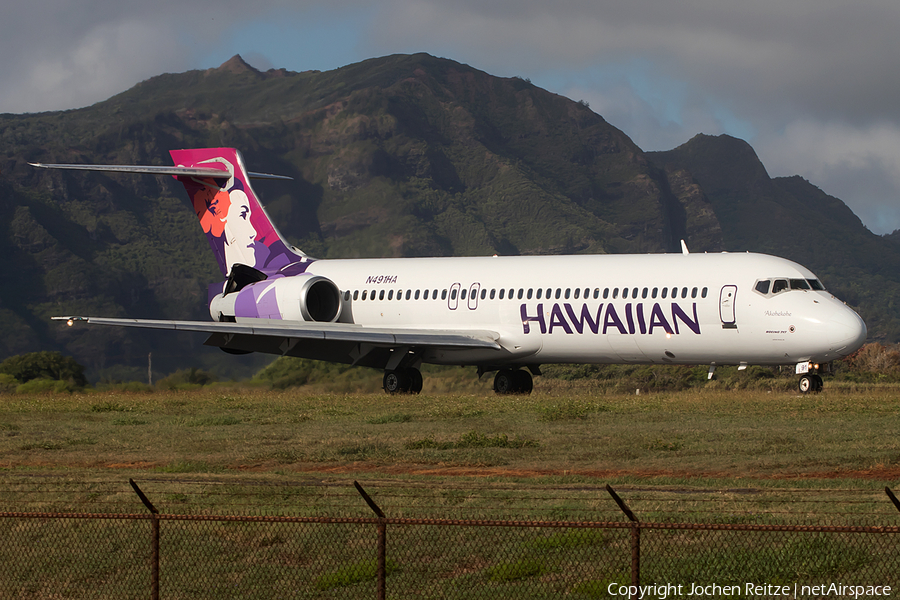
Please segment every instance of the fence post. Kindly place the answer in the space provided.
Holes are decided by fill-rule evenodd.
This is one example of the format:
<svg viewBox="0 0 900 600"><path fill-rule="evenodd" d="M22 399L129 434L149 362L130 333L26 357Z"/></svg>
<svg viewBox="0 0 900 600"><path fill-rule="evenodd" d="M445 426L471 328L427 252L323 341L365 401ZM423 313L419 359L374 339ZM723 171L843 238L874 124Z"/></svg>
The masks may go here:
<svg viewBox="0 0 900 600"><path fill-rule="evenodd" d="M141 490L132 478L128 480L130 484L142 502L151 514L151 600L159 600L159 526L158 511Z"/></svg>
<svg viewBox="0 0 900 600"><path fill-rule="evenodd" d="M631 571L632 600L637 600L640 595L639 591L640 581L640 523L634 514L608 483L606 489L618 506L632 523L631 532L631 548L632 552Z"/></svg>
<svg viewBox="0 0 900 600"><path fill-rule="evenodd" d="M886 486L885 491L889 498L897 509L900 511L900 501L894 494L890 488Z"/></svg>
<svg viewBox="0 0 900 600"><path fill-rule="evenodd" d="M358 482L354 481L354 486L367 504L379 518L377 525L377 541L376 552L377 556L376 569L376 600L385 600L386 595L386 516L380 508L369 496Z"/></svg>

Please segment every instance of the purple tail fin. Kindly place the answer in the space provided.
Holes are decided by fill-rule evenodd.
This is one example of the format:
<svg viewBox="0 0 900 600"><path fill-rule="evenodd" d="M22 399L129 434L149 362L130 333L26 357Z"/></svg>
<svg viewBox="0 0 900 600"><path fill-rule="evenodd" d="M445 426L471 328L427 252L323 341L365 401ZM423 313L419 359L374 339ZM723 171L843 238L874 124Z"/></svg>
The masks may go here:
<svg viewBox="0 0 900 600"><path fill-rule="evenodd" d="M229 275L234 264L244 264L268 274L277 272L292 264L310 262L307 257L286 243L269 218L249 184L249 178L240 153L232 148L207 148L169 151L176 166L221 169L222 178L187 176L176 177L185 187L223 275Z"/></svg>

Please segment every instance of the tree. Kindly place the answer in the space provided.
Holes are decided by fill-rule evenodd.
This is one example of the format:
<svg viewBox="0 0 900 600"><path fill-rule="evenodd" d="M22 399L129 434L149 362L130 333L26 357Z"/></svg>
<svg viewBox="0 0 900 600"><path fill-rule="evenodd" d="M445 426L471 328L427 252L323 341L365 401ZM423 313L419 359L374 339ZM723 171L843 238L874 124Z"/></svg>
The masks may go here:
<svg viewBox="0 0 900 600"><path fill-rule="evenodd" d="M12 356L0 363L0 372L13 376L19 383L24 383L34 379L45 379L67 381L78 387L87 386L87 381L84 375L84 367L78 363L70 356L64 356L59 352L44 351Z"/></svg>

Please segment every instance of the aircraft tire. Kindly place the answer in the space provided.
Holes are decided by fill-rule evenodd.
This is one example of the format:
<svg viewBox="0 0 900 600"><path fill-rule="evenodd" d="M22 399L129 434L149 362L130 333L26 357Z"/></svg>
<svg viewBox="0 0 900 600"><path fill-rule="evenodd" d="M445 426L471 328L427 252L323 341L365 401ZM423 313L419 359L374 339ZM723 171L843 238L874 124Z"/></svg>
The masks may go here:
<svg viewBox="0 0 900 600"><path fill-rule="evenodd" d="M531 375L528 371L520 369L514 372L515 393L527 395L533 391L533 379Z"/></svg>
<svg viewBox="0 0 900 600"><path fill-rule="evenodd" d="M812 375L804 375L799 378L798 387L801 394L806 394L815 389L815 383Z"/></svg>
<svg viewBox="0 0 900 600"><path fill-rule="evenodd" d="M824 386L823 380L821 376L817 374L813 375L814 390L816 393L821 392Z"/></svg>
<svg viewBox="0 0 900 600"><path fill-rule="evenodd" d="M505 369L499 371L495 376L493 385L495 393L503 395L515 393L516 389L515 382L515 375L513 371Z"/></svg>
<svg viewBox="0 0 900 600"><path fill-rule="evenodd" d="M385 392L392 395L409 391L410 387L410 378L404 370L391 370L384 373L383 382L383 388Z"/></svg>
<svg viewBox="0 0 900 600"><path fill-rule="evenodd" d="M410 368L406 370L410 384L409 385L409 392L413 394L418 394L422 391L423 385L423 378L419 369L414 368Z"/></svg>

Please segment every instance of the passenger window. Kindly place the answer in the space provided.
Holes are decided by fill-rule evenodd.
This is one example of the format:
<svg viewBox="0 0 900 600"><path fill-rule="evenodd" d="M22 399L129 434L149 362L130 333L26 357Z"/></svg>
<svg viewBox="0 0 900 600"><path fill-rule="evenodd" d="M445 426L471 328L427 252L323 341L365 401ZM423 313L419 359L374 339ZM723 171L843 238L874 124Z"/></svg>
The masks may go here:
<svg viewBox="0 0 900 600"><path fill-rule="evenodd" d="M569 299L571 290L572 289L568 288L565 290L564 297L565 299Z"/></svg>
<svg viewBox="0 0 900 600"><path fill-rule="evenodd" d="M668 292L668 288L664 288L666 287L662 288L661 298L665 299L666 297L667 299Z"/></svg>
<svg viewBox="0 0 900 600"><path fill-rule="evenodd" d="M411 296L411 290L407 290L406 293L405 299L408 300L410 300Z"/></svg>
<svg viewBox="0 0 900 600"><path fill-rule="evenodd" d="M708 288L706 287L704 287L701 292L701 296L702 298L706 298L708 294Z"/></svg>
<svg viewBox="0 0 900 600"><path fill-rule="evenodd" d="M579 299L580 295L580 289L578 288L576 288L574 292L574 299Z"/></svg>
<svg viewBox="0 0 900 600"><path fill-rule="evenodd" d="M359 291L357 290L355 290L353 294L353 299L354 301L358 300L359 296Z"/></svg>
<svg viewBox="0 0 900 600"><path fill-rule="evenodd" d="M654 287L652 290L651 294L651 298L655 299L656 297L657 299L658 292L658 288Z"/></svg>
<svg viewBox="0 0 900 600"><path fill-rule="evenodd" d="M505 289L500 289L499 294L499 299L502 300L504 299L505 293Z"/></svg>
<svg viewBox="0 0 900 600"><path fill-rule="evenodd" d="M560 299L561 295L562 292L560 288L557 288L555 292L555 299Z"/></svg>
<svg viewBox="0 0 900 600"><path fill-rule="evenodd" d="M629 288L623 288L622 293L622 298L624 299L628 298Z"/></svg>
<svg viewBox="0 0 900 600"><path fill-rule="evenodd" d="M532 299L533 295L533 290L532 288L528 288L526 296L528 300Z"/></svg>
<svg viewBox="0 0 900 600"><path fill-rule="evenodd" d="M388 296L387 298L388 300L392 300L393 298L393 290L389 290L388 292Z"/></svg>
<svg viewBox="0 0 900 600"><path fill-rule="evenodd" d="M762 294L767 295L769 291L771 283L769 280L762 280L757 283L755 287L756 291Z"/></svg>
<svg viewBox="0 0 900 600"><path fill-rule="evenodd" d="M809 290L810 286L805 279L790 279L791 290Z"/></svg>
<svg viewBox="0 0 900 600"><path fill-rule="evenodd" d="M536 299L541 299L543 290L542 288L538 288L537 291L536 295Z"/></svg>
<svg viewBox="0 0 900 600"><path fill-rule="evenodd" d="M419 300L420 296L420 290L417 289L415 292L414 297L415 300Z"/></svg>
<svg viewBox="0 0 900 600"><path fill-rule="evenodd" d="M600 292L599 288L595 288L593 294L593 299L597 299L599 298Z"/></svg>
<svg viewBox="0 0 900 600"><path fill-rule="evenodd" d="M603 297L604 299L608 299L609 295L609 288L605 288L603 293Z"/></svg>
<svg viewBox="0 0 900 600"><path fill-rule="evenodd" d="M429 290L427 289L425 289L423 293L423 298L424 300L428 300L429 296Z"/></svg>
<svg viewBox="0 0 900 600"><path fill-rule="evenodd" d="M365 301L367 298L367 290L363 290L362 296L362 300Z"/></svg>
<svg viewBox="0 0 900 600"><path fill-rule="evenodd" d="M788 289L788 284L787 280L779 279L774 281L772 289L773 294L781 292Z"/></svg>
<svg viewBox="0 0 900 600"><path fill-rule="evenodd" d="M465 300L466 298L467 291L465 288L461 290L461 300Z"/></svg>
<svg viewBox="0 0 900 600"><path fill-rule="evenodd" d="M446 300L447 298L447 289L443 289L441 293L441 298L442 300Z"/></svg>
<svg viewBox="0 0 900 600"><path fill-rule="evenodd" d="M379 295L379 300L384 300L385 292L385 290L381 289Z"/></svg>
<svg viewBox="0 0 900 600"><path fill-rule="evenodd" d="M490 298L492 301L495 297L495 289L491 289L490 292Z"/></svg>
<svg viewBox="0 0 900 600"><path fill-rule="evenodd" d="M612 298L615 299L618 297L619 288L615 288L613 289Z"/></svg>
<svg viewBox="0 0 900 600"><path fill-rule="evenodd" d="M684 299L685 298L687 298L688 293L688 289L689 288L686 287L682 288L682 293L681 297Z"/></svg>
<svg viewBox="0 0 900 600"><path fill-rule="evenodd" d="M508 299L513 299L515 289L510 289L508 293Z"/></svg>
<svg viewBox="0 0 900 600"><path fill-rule="evenodd" d="M487 289L485 288L484 287L481 291L481 298L483 301L486 297L487 293Z"/></svg>
<svg viewBox="0 0 900 600"><path fill-rule="evenodd" d="M457 298L457 288L456 290L455 288L451 290L450 295L450 299L452 300L456 300Z"/></svg>
<svg viewBox="0 0 900 600"><path fill-rule="evenodd" d="M524 290L521 287L518 291L518 293L517 297L520 301L523 297Z"/></svg>
<svg viewBox="0 0 900 600"><path fill-rule="evenodd" d="M590 291L589 287L584 289L584 293L583 295L584 299L588 299Z"/></svg>
<svg viewBox="0 0 900 600"><path fill-rule="evenodd" d="M649 291L648 288L644 287L642 291L642 298L646 299L648 296Z"/></svg>
<svg viewBox="0 0 900 600"><path fill-rule="evenodd" d="M552 288L547 288L545 295L545 298L549 300L550 298L551 300L552 292Z"/></svg>
<svg viewBox="0 0 900 600"><path fill-rule="evenodd" d="M696 298L698 293L698 289L697 287L693 287L691 291L691 298Z"/></svg>
<svg viewBox="0 0 900 600"><path fill-rule="evenodd" d="M632 291L632 298L637 298L639 293L639 290L636 286Z"/></svg>

